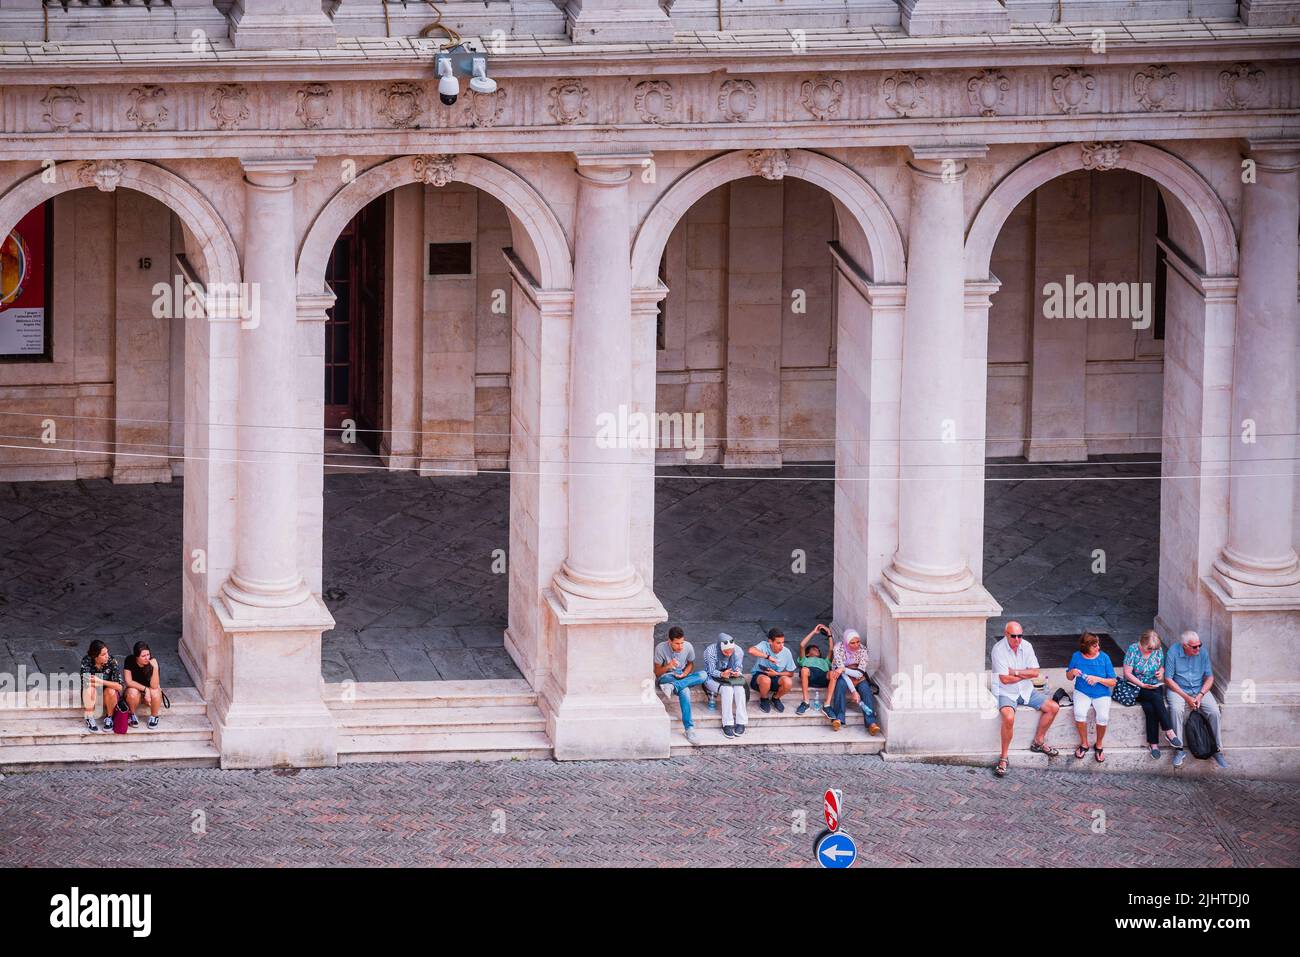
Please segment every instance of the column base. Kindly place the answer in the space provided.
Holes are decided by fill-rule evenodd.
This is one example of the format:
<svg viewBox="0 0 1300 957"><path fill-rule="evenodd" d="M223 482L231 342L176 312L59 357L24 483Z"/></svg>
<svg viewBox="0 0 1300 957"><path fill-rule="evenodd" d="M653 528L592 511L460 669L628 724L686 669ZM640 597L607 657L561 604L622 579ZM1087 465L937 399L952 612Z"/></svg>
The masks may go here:
<svg viewBox="0 0 1300 957"><path fill-rule="evenodd" d="M1030 462L1085 462L1088 457L1088 447L1086 442L1039 440L1030 439L1025 458Z"/></svg>
<svg viewBox="0 0 1300 957"><path fill-rule="evenodd" d="M275 13L249 13L245 11L242 0L238 0L230 12L229 38L236 49L251 50L330 49L337 45L337 32L333 23L318 6L315 10L299 14Z"/></svg>
<svg viewBox="0 0 1300 957"><path fill-rule="evenodd" d="M1002 606L977 582L960 593L938 595L909 591L888 580L875 589L887 612L884 622L886 651L881 657L891 663L893 674L876 676L882 690L879 699L889 751L899 753L957 753L987 749L990 733L996 742L996 702L990 689L988 666L984 654L987 620L1002 614Z"/></svg>
<svg viewBox="0 0 1300 957"><path fill-rule="evenodd" d="M725 469L742 468L781 468L783 464L783 455L779 449L769 450L740 449L728 448L724 450L722 464Z"/></svg>
<svg viewBox="0 0 1300 957"><path fill-rule="evenodd" d="M674 37L675 29L667 14L656 5L650 6L644 1L629 0L622 8L610 5L584 10L591 0L567 0L566 13L570 37L574 43L671 42Z"/></svg>
<svg viewBox="0 0 1300 957"><path fill-rule="evenodd" d="M222 768L313 767L337 765L336 723L321 698L321 633L335 626L333 618L319 598L313 595L294 608L260 609L266 613L256 620L222 596L214 599L210 607L220 633L222 673L209 708Z"/></svg>
<svg viewBox="0 0 1300 957"><path fill-rule="evenodd" d="M115 465L111 477L112 484L169 484L173 478L173 470L170 464L165 463L160 465L153 464L137 465Z"/></svg>
<svg viewBox="0 0 1300 957"><path fill-rule="evenodd" d="M1251 27L1300 24L1300 7L1292 0L1240 0L1240 15L1244 24Z"/></svg>
<svg viewBox="0 0 1300 957"><path fill-rule="evenodd" d="M995 0L901 0L901 22L904 29L910 36L927 36L1001 34L1010 32L1010 17L1005 7Z"/></svg>
<svg viewBox="0 0 1300 957"><path fill-rule="evenodd" d="M478 466L477 459L473 457L458 459L419 459L418 474L422 477L451 477L474 476L478 474Z"/></svg>
<svg viewBox="0 0 1300 957"><path fill-rule="evenodd" d="M541 689L540 699L556 760L664 759L670 756L670 719L654 688L652 665L654 625L667 619L667 613L648 587L644 589L628 601L600 601L560 594L557 588L546 589L544 595L558 633L551 669Z"/></svg>
<svg viewBox="0 0 1300 957"><path fill-rule="evenodd" d="M1300 564L1287 569L1282 569L1254 566L1242 561L1235 561L1226 551L1214 562L1211 578L1222 592L1231 598L1243 601L1260 601L1268 603L1300 596Z"/></svg>

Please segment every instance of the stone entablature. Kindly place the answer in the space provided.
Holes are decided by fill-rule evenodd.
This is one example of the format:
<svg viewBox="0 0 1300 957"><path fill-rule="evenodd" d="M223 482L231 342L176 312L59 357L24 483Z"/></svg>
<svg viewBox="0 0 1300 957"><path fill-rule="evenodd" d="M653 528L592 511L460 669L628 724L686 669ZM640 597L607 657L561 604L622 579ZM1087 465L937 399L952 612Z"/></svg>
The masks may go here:
<svg viewBox="0 0 1300 957"><path fill-rule="evenodd" d="M412 76L375 81L339 68L337 79L230 81L229 70L212 71L208 82L188 82L156 74L150 83L81 81L69 70L58 83L31 85L31 71L6 71L25 85L6 85L0 93L0 131L18 138L0 157L30 157L32 142L41 142L55 158L85 148L87 139L109 152L117 134L130 134L121 146L138 156L142 144L157 137L162 156L170 149L190 153L213 133L222 133L222 144L256 145L269 131L319 153L339 152L336 131L369 132L383 145L393 133L393 152L407 151L422 130L439 133L439 144L455 142L458 149L572 148L575 142L606 141L614 128L625 142L661 145L665 129L688 130L717 147L751 145L758 130L765 144L799 140L799 145L894 145L934 135L934 120L943 120L950 135L964 127L977 127L980 141L1077 140L1105 115L1110 139L1233 136L1272 118L1292 117L1300 103L1300 63L1260 59L1075 66L966 67L941 69L821 70L775 73L753 69L737 75L660 74L653 77L569 75L504 77L496 94L465 93L453 107L443 107L423 64L408 64ZM519 140L520 129L543 135Z"/></svg>

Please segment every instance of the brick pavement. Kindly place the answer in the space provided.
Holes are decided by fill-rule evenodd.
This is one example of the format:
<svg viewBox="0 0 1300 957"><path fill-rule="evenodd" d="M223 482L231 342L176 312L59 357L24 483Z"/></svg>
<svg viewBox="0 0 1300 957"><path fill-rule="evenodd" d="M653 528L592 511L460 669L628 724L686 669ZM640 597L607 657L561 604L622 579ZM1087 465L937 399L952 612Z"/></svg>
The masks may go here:
<svg viewBox="0 0 1300 957"><path fill-rule="evenodd" d="M505 678L519 676L504 649L507 576L492 573L493 549L508 547L508 476L498 474L430 479L407 473L325 475L324 595L338 626L323 638L322 669L327 681ZM113 485L105 479L55 483L0 483L0 671L74 671L91 638L103 637L120 657L138 637L149 641L172 685L190 684L179 662L181 485ZM777 623L796 639L832 611L833 487L828 466L790 466L780 475L695 466L665 469L656 486L655 588L673 623L683 624L700 647L723 629L747 641ZM988 589L1035 634L1077 631L1084 627L1114 632L1122 647L1154 616L1159 498L1157 481L1079 481L1080 475L1120 476L1152 469L1123 462L1053 467L992 463L990 476L1069 475L1069 482L990 482L987 486L985 572ZM1091 551L1098 546L1108 550L1108 574L1091 574ZM805 552L806 571L792 571L792 550ZM1000 634L1003 619L993 619L988 634Z"/></svg>
<svg viewBox="0 0 1300 957"><path fill-rule="evenodd" d="M571 864L811 866L811 844L820 826L822 788L840 786L845 795L844 829L858 841L862 861L884 866L1090 865L1095 866L1293 866L1300 857L1300 793L1292 784L1217 777L1197 780L1120 773L1091 777L1024 767L997 781L987 769L887 763L876 757L747 752L740 754L702 754L670 761L558 763L549 761L365 765L301 771L231 771L153 768L9 774L0 781L0 866L73 865L528 865ZM792 834L793 813L806 811L807 833ZM1097 809L1105 811L1106 833L1092 833ZM191 832L196 810L206 817L206 834Z"/></svg>

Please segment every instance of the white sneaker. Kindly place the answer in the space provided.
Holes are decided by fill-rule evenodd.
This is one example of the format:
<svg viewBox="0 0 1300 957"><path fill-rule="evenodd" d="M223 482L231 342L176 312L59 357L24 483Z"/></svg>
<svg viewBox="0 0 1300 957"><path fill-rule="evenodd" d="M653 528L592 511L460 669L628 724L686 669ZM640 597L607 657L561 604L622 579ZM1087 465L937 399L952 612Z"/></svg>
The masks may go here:
<svg viewBox="0 0 1300 957"><path fill-rule="evenodd" d="M699 745L699 740L698 736L693 728L685 730L684 735L686 739L691 745Z"/></svg>
<svg viewBox="0 0 1300 957"><path fill-rule="evenodd" d="M665 683L659 683L657 687L666 702L670 703L673 701L674 693L674 689L672 685Z"/></svg>

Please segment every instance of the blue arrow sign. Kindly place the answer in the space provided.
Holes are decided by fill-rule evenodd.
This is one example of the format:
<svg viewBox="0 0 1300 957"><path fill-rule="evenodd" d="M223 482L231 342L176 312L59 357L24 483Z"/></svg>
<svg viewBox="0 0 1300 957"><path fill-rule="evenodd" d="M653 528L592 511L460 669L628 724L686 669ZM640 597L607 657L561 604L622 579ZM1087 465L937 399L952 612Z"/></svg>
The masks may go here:
<svg viewBox="0 0 1300 957"><path fill-rule="evenodd" d="M819 841L816 848L816 854L818 862L823 868L846 868L852 865L856 859L857 853L856 844L849 835L841 831L837 831L829 834Z"/></svg>

